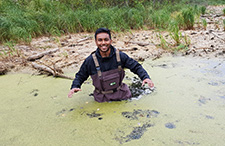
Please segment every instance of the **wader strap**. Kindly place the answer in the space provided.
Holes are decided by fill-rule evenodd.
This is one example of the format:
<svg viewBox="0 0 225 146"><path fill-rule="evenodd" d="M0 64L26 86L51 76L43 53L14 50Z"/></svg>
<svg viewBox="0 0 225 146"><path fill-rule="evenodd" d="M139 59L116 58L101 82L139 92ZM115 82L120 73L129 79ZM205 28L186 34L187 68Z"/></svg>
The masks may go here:
<svg viewBox="0 0 225 146"><path fill-rule="evenodd" d="M105 91L101 91L97 89L94 90L98 93L105 94L113 93L120 89L122 87L120 86L118 87L113 90Z"/></svg>
<svg viewBox="0 0 225 146"><path fill-rule="evenodd" d="M96 67L99 78L101 76L101 72L99 64L95 53L93 53L92 56Z"/></svg>
<svg viewBox="0 0 225 146"><path fill-rule="evenodd" d="M101 75L101 73L99 63L98 61L95 53L93 53L92 56L96 67L99 78ZM117 62L121 64L121 59L120 58L119 51L120 50L116 49L116 56ZM121 65L118 65L118 70L121 71L122 69Z"/></svg>
<svg viewBox="0 0 225 146"><path fill-rule="evenodd" d="M116 49L116 56L117 62L121 64L120 55L119 56L119 51L120 50ZM120 72L122 69L121 65L118 65L118 68Z"/></svg>

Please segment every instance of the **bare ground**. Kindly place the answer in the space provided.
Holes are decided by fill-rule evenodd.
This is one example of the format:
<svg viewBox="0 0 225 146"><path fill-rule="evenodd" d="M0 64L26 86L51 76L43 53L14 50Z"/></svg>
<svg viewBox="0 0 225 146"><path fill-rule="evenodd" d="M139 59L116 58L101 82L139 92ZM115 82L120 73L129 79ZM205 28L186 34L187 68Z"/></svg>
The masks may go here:
<svg viewBox="0 0 225 146"><path fill-rule="evenodd" d="M45 73L51 74L51 75L64 77L63 72L76 71L83 61L90 53L96 49L93 33L79 33L77 34L71 34L59 37L41 37L32 40L30 44L18 44L12 47L7 47L0 44L0 50L2 54L0 57L0 74L4 74L8 72ZM182 44L186 43L184 38L190 42L188 48L178 52L174 50L162 48L161 41L158 35L162 35L166 42L171 46L176 43L171 37L170 32L165 32L153 30L141 30L122 33L112 33L113 46L123 51L138 61L142 61L148 58L155 59L159 58L163 53L172 53L211 58L216 57L220 57L224 58L225 54L225 33L223 21L225 17L222 12L225 6L208 6L206 14L200 17L200 19L206 19L208 25L205 30L201 22L201 20L194 25L194 30L181 30L182 38L181 36Z"/></svg>

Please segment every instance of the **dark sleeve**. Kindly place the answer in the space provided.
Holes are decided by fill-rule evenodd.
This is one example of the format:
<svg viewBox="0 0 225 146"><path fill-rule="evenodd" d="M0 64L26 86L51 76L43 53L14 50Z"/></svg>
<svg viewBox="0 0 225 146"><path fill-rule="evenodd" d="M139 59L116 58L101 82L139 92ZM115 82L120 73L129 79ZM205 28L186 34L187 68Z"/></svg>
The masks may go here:
<svg viewBox="0 0 225 146"><path fill-rule="evenodd" d="M143 80L147 78L149 78L150 80L150 78L147 72L142 66L142 65L135 60L131 58L126 54L122 52L120 52L121 62L123 68L127 68L131 70L134 73L138 75L141 80Z"/></svg>
<svg viewBox="0 0 225 146"><path fill-rule="evenodd" d="M75 78L73 81L71 88L71 89L74 88L81 88L81 86L86 79L87 81L88 76L89 78L88 70L88 66L87 59L86 59L81 66L79 71L76 73Z"/></svg>

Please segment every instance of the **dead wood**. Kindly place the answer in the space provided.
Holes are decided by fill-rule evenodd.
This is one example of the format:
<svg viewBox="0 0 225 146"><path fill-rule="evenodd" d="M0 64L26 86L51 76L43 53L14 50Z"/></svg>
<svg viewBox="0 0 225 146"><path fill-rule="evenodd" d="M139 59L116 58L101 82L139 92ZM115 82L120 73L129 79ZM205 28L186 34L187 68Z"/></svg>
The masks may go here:
<svg viewBox="0 0 225 146"><path fill-rule="evenodd" d="M74 79L71 77L66 76L58 72L52 68L48 66L44 65L41 65L34 62L32 62L32 66L36 69L40 71L43 71L49 73L55 77L58 77L72 80Z"/></svg>
<svg viewBox="0 0 225 146"><path fill-rule="evenodd" d="M119 51L134 51L138 49L132 48L118 48Z"/></svg>
<svg viewBox="0 0 225 146"><path fill-rule="evenodd" d="M77 41L76 44L71 44L67 46L69 47L82 46L83 46L83 44L79 44L79 43L90 39L93 38L89 36L89 37L84 38Z"/></svg>
<svg viewBox="0 0 225 146"><path fill-rule="evenodd" d="M86 37L77 41L77 43L79 43L90 39L93 38L89 36L87 37Z"/></svg>
<svg viewBox="0 0 225 146"><path fill-rule="evenodd" d="M136 44L143 47L149 45L154 45L151 43L140 42L128 41L130 42L125 42L125 44L132 43L132 44Z"/></svg>
<svg viewBox="0 0 225 146"><path fill-rule="evenodd" d="M60 68L63 68L69 66L73 64L77 64L79 62L75 61L72 61L68 63L60 66Z"/></svg>
<svg viewBox="0 0 225 146"><path fill-rule="evenodd" d="M27 58L28 61L34 61L43 57L46 55L57 52L59 49L60 48L55 48L57 49L54 49L42 52L35 55L33 55Z"/></svg>
<svg viewBox="0 0 225 146"><path fill-rule="evenodd" d="M209 30L210 34L211 33L218 38L224 41L225 41L225 39L221 37L215 33L214 34L213 30Z"/></svg>

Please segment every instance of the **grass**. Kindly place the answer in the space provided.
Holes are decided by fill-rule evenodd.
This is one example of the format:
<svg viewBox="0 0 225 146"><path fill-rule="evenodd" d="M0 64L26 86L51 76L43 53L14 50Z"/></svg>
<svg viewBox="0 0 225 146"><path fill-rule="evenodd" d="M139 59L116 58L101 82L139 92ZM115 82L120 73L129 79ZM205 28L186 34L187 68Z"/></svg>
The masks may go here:
<svg viewBox="0 0 225 146"><path fill-rule="evenodd" d="M6 42L2 45L6 47L0 51L0 56L3 58L8 58L16 56L16 57L20 57L21 55L20 51L14 47L15 45L15 43L13 42Z"/></svg>
<svg viewBox="0 0 225 146"><path fill-rule="evenodd" d="M207 26L207 22L206 19L202 19L202 22L204 30L206 30Z"/></svg>
<svg viewBox="0 0 225 146"><path fill-rule="evenodd" d="M223 19L223 28L225 32L225 19Z"/></svg>
<svg viewBox="0 0 225 146"><path fill-rule="evenodd" d="M201 4L202 0L185 0L181 1L177 0L171 1L152 2L136 0L129 1L119 0L105 0L107 1L95 0L90 1L84 0L76 0L78 1L66 0L55 1L49 0L26 0L20 1L4 0L0 0L0 43L11 41L22 42L30 42L33 38L45 35L48 36L58 36L69 33L88 32L93 32L100 27L106 27L114 31L127 31L131 29L168 29L175 21L179 28L180 29L193 29L195 18L200 12L205 14L205 6L200 7L195 4ZM208 0L203 3L211 3L216 2L216 0ZM222 1L217 3L223 3Z"/></svg>
<svg viewBox="0 0 225 146"><path fill-rule="evenodd" d="M206 7L205 6L201 6L200 9L202 15L204 15L206 12Z"/></svg>
<svg viewBox="0 0 225 146"><path fill-rule="evenodd" d="M175 44L173 45L179 46L181 42L181 36L182 38L180 31L179 33L179 28L177 24L176 23L172 25L171 31L170 35L171 37L175 42Z"/></svg>

